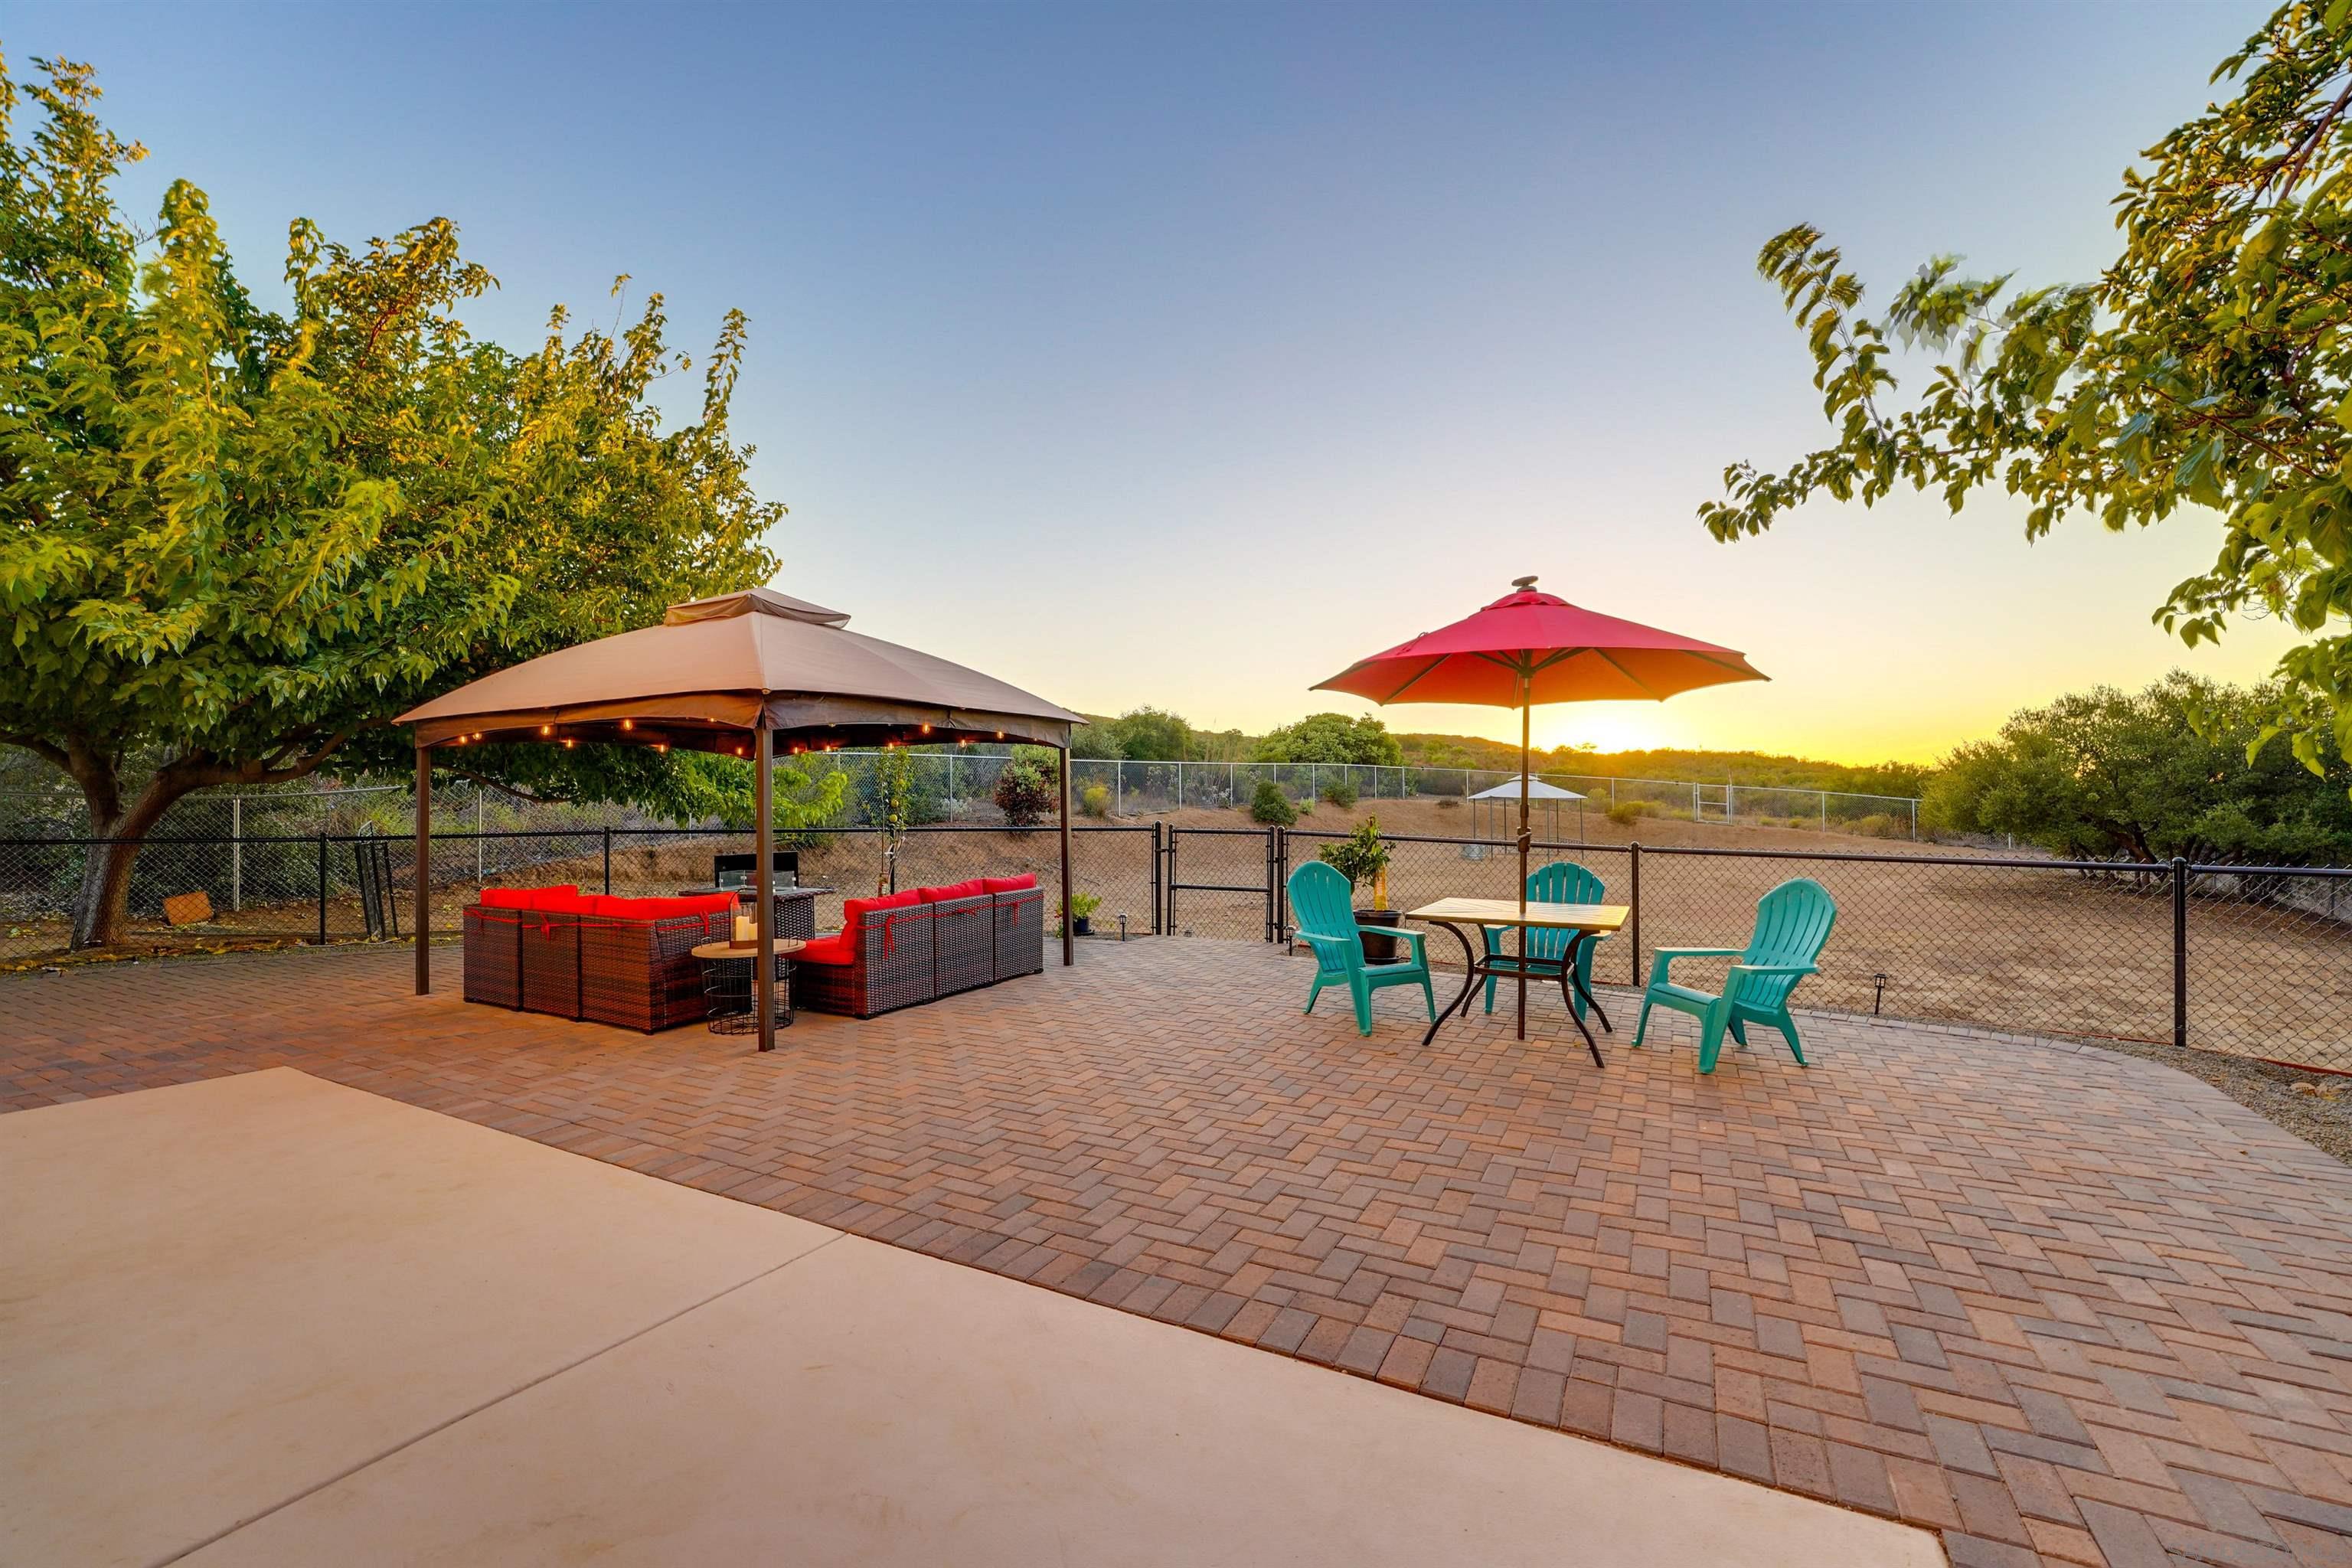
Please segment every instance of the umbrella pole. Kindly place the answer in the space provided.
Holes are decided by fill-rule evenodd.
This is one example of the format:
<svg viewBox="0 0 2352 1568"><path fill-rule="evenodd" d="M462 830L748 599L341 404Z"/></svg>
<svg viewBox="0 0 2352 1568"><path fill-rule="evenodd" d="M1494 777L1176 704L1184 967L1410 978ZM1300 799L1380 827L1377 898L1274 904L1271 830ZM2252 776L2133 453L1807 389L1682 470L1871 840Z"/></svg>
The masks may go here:
<svg viewBox="0 0 2352 1568"><path fill-rule="evenodd" d="M759 718L755 739L755 912L754 1001L758 1020L758 1049L763 1052L775 1049L772 870L773 866L772 792L773 735L763 711Z"/></svg>
<svg viewBox="0 0 2352 1568"><path fill-rule="evenodd" d="M1529 679L1524 672L1521 677L1522 693L1522 763L1517 839L1519 912L1521 922L1517 928L1517 1038L1525 1039L1528 977L1525 962L1528 943L1526 919L1530 849L1529 798L1531 737L1531 708L1529 702Z"/></svg>

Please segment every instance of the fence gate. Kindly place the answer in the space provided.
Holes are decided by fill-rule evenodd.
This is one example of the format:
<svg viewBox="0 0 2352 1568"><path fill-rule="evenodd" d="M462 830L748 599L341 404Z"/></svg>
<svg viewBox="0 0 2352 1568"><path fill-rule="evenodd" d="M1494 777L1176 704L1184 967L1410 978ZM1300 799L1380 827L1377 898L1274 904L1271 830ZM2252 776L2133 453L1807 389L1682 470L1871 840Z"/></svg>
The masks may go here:
<svg viewBox="0 0 2352 1568"><path fill-rule="evenodd" d="M1185 827L1168 827L1162 883L1166 903L1161 929L1171 935L1186 933L1180 921L1179 893L1223 895L1207 901L1192 900L1192 928L1208 935L1276 940L1277 933L1276 900L1279 878L1276 863L1275 833L1263 829Z"/></svg>

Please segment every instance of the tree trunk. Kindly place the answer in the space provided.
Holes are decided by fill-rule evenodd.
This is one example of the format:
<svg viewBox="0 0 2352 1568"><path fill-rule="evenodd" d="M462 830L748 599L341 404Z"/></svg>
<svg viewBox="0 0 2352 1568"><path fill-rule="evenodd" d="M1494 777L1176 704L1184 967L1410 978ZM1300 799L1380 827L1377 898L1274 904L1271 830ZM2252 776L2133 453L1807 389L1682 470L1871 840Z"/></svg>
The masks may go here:
<svg viewBox="0 0 2352 1568"><path fill-rule="evenodd" d="M89 845L79 890L74 905L70 946L76 950L118 943L127 932L131 873L146 835L152 831L165 811L194 787L159 773L127 811L121 808L110 778L102 789L84 784L93 838L109 841Z"/></svg>

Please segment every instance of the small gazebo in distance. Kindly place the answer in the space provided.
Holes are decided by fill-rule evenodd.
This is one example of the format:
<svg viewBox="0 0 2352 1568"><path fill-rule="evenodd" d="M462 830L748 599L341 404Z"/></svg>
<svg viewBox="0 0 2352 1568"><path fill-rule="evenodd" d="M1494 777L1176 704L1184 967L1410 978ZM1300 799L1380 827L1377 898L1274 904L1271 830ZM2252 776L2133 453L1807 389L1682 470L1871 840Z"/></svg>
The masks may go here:
<svg viewBox="0 0 2352 1568"><path fill-rule="evenodd" d="M431 764L434 752L500 741L673 746L746 758L755 768L756 864L753 885L760 953L772 943L772 767L779 741L803 751L981 741L1045 744L1058 752L1063 963L1073 963L1067 742L1083 717L969 668L845 629L849 616L761 587L670 606L662 624L582 644L496 672L410 710L397 721L414 726L416 752L415 990L430 991L429 897ZM753 963L761 1050L774 1048L773 964Z"/></svg>
<svg viewBox="0 0 2352 1568"><path fill-rule="evenodd" d="M1471 837L1483 841L1491 836L1485 828L1490 814L1493 821L1492 837L1508 837L1515 830L1513 816L1522 796L1522 781L1514 778L1471 795L1472 809ZM1540 805L1548 815L1548 840L1559 843L1559 814L1561 802L1575 802L1578 808L1578 842L1583 842L1583 795L1561 788L1539 779L1529 779L1525 785L1525 796L1531 805Z"/></svg>

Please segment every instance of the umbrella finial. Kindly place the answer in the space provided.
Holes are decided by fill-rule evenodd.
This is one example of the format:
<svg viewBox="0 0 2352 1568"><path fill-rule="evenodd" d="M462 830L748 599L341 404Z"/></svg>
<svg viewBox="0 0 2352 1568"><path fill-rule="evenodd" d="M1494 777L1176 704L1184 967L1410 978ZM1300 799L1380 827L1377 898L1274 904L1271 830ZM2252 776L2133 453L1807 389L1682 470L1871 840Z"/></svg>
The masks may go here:
<svg viewBox="0 0 2352 1568"><path fill-rule="evenodd" d="M1536 575L1528 575L1513 579L1514 587L1522 592L1531 591L1538 580Z"/></svg>

